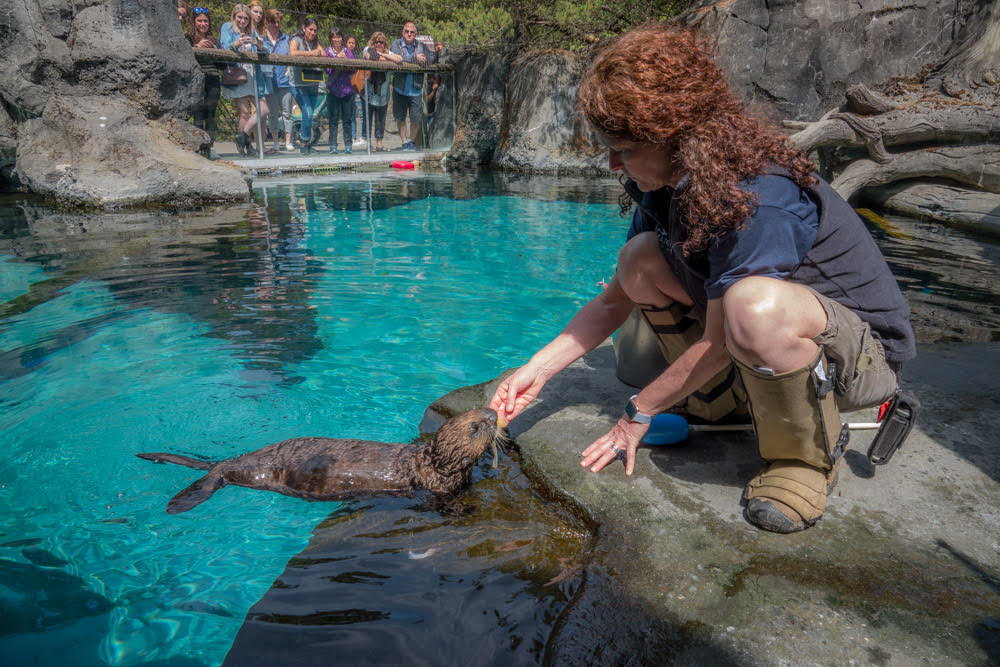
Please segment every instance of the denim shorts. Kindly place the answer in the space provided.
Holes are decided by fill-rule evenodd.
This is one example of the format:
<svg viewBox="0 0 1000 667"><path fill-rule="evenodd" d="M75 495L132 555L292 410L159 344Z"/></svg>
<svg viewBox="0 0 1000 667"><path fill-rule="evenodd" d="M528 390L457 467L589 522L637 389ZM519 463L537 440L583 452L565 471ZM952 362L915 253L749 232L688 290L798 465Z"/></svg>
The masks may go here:
<svg viewBox="0 0 1000 667"><path fill-rule="evenodd" d="M879 340L873 336L869 325L850 309L804 285L814 294L827 314L827 328L812 340L824 349L828 360L834 361L837 366L837 379L835 391L838 408L845 412L878 405L892 396L898 388L898 374L886 360L883 346Z"/></svg>

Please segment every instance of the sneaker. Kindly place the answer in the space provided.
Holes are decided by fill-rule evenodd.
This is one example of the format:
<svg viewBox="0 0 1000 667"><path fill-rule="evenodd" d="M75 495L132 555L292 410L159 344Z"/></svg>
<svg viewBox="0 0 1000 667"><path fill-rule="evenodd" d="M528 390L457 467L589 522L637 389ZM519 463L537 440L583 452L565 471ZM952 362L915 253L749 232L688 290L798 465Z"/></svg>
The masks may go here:
<svg viewBox="0 0 1000 667"><path fill-rule="evenodd" d="M338 154L339 152L337 147L335 146L330 146L329 151L332 154Z"/></svg>
<svg viewBox="0 0 1000 667"><path fill-rule="evenodd" d="M295 147L290 143L286 143L285 148L286 151L294 151Z"/></svg>
<svg viewBox="0 0 1000 667"><path fill-rule="evenodd" d="M209 156L208 158L209 160L214 161L220 159L220 157L216 151L212 147L209 152Z"/></svg>
<svg viewBox="0 0 1000 667"><path fill-rule="evenodd" d="M344 150L344 154L350 154L352 153L352 149L350 146L346 146Z"/></svg>
<svg viewBox="0 0 1000 667"><path fill-rule="evenodd" d="M367 148L367 142L364 138L359 138L354 141L352 145L354 148L358 148L362 149Z"/></svg>
<svg viewBox="0 0 1000 667"><path fill-rule="evenodd" d="M404 143L403 142L401 149L404 150L416 150L415 143L412 141L408 141Z"/></svg>

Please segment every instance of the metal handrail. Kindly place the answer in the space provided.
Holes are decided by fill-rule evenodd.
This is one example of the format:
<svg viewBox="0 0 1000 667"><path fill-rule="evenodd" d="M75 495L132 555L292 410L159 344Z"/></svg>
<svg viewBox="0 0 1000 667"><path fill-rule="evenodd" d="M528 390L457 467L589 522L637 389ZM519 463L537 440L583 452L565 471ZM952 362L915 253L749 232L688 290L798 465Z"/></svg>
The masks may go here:
<svg viewBox="0 0 1000 667"><path fill-rule="evenodd" d="M299 67L316 67L351 70L362 69L376 71L401 71L413 73L449 72L455 70L451 64L432 64L394 63L370 60L363 58L348 59L311 56L295 56L264 53L250 53L238 52L228 49L192 48L195 58L200 62L241 62L251 64L266 64Z"/></svg>

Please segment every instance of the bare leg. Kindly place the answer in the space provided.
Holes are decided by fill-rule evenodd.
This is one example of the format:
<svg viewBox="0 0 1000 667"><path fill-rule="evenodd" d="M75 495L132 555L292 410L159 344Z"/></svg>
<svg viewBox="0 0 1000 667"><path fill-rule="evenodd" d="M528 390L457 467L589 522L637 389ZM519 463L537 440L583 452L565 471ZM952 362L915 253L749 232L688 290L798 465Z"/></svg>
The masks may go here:
<svg viewBox="0 0 1000 667"><path fill-rule="evenodd" d="M407 125L405 121L397 122L397 126L400 138L403 143L406 143L408 140L406 134Z"/></svg>
<svg viewBox="0 0 1000 667"><path fill-rule="evenodd" d="M416 137L417 137L420 130L420 123L410 122L410 133L409 135L411 140L415 141Z"/></svg>
<svg viewBox="0 0 1000 667"><path fill-rule="evenodd" d="M257 129L257 111L255 110L248 118L243 131L253 139L255 138ZM259 110L262 118L267 116L269 111L266 99L262 97L259 100Z"/></svg>
<svg viewBox="0 0 1000 667"><path fill-rule="evenodd" d="M811 340L825 329L827 322L826 312L811 291L798 284L768 277L752 276L739 281L728 289L723 299L727 348L732 356L749 366L764 366L778 373L788 372L808 365L816 357L818 346Z"/></svg>
<svg viewBox="0 0 1000 667"><path fill-rule="evenodd" d="M662 255L655 232L644 232L637 235L627 242L619 252L617 274L624 290L630 299L637 304L651 305L657 308L665 308L675 301L689 306L692 302Z"/></svg>

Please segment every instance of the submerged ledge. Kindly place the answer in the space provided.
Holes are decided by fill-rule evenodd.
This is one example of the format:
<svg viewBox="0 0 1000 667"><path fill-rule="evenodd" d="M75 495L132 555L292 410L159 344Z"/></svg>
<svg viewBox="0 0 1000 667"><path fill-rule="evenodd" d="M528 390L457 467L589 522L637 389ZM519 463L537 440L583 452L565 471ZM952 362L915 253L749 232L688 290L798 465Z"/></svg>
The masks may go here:
<svg viewBox="0 0 1000 667"><path fill-rule="evenodd" d="M743 520L739 500L744 483L762 467L750 434L697 435L683 446L641 449L632 479L618 463L596 475L580 469L578 453L613 425L632 389L616 380L611 345L605 344L555 377L531 406L509 426L527 472L539 483L585 512L599 525L597 544L582 587L562 613L547 646L553 663L651 664L716 662L757 664L986 663L1000 658L1000 449L993 430L998 422L1000 346L989 344L922 346L918 359L905 367L904 381L924 405L907 442L890 464L873 471L865 456L872 434L854 433L825 517L812 529L788 537L758 531ZM427 409L425 428L446 416L486 404L500 379L448 393ZM866 412L850 420L872 420Z"/></svg>

